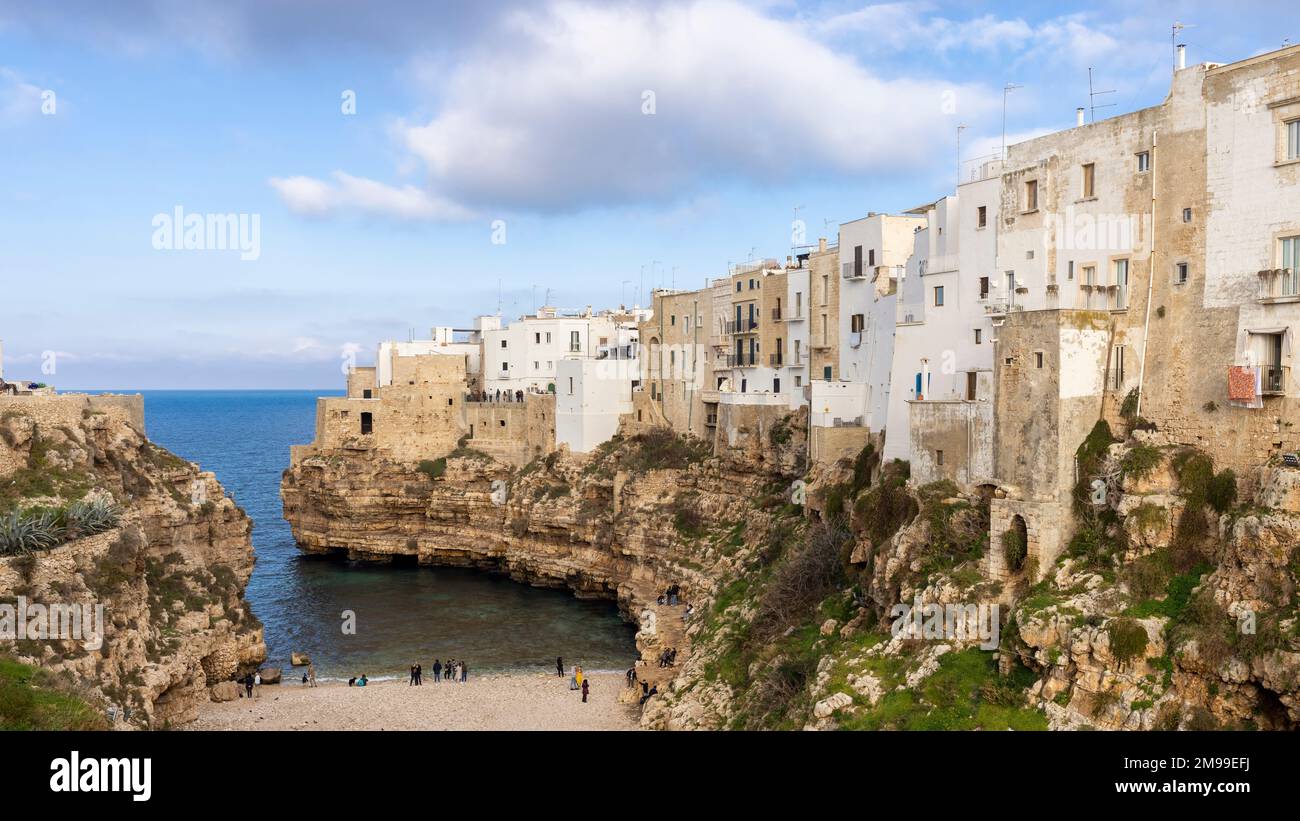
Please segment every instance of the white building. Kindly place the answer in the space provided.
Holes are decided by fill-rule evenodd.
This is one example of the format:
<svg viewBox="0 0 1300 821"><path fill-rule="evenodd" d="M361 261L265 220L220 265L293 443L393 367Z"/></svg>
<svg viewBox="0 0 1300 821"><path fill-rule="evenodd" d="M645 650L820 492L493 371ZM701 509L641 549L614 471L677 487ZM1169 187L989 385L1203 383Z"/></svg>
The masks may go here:
<svg viewBox="0 0 1300 821"><path fill-rule="evenodd" d="M439 326L431 329L431 339L402 342L394 341L380 342L376 356L376 386L381 387L392 385L393 359L399 357L436 355L459 356L464 358L466 376L472 387L481 367L481 341L476 331L465 331L468 337L460 342L455 340L456 331L452 328Z"/></svg>
<svg viewBox="0 0 1300 821"><path fill-rule="evenodd" d="M897 286L913 248L913 233L926 225L924 216L873 214L841 225L839 245L841 276L839 295L839 381L860 384L863 388L837 390L826 384L814 385L814 395L820 394L823 406L830 397L850 395L858 397L861 403L857 413L850 416L873 431L884 430L887 425L897 308Z"/></svg>
<svg viewBox="0 0 1300 821"><path fill-rule="evenodd" d="M525 391L546 392L554 389L559 361L570 356L594 358L622 346L625 350L636 344L636 322L632 315L618 316L608 312L593 314L590 308L580 313L564 313L552 307L542 307L535 315L523 317L503 328L483 331L483 382L487 393Z"/></svg>
<svg viewBox="0 0 1300 821"><path fill-rule="evenodd" d="M634 381L639 379L640 362L634 358L607 357L598 359L574 356L561 359L557 365L556 384L556 445L567 445L573 453L588 453L614 436L618 429L619 415L633 412L632 395Z"/></svg>
<svg viewBox="0 0 1300 821"><path fill-rule="evenodd" d="M914 247L899 288L887 430L901 435L887 435L883 457L911 461L914 480L922 484L940 478L953 478L969 484L992 475L991 446L992 377L996 314L999 304L997 281L997 217L1001 193L1000 165L985 165L977 179L960 185L956 195L945 197L909 212L926 218L926 227L914 232Z"/></svg>

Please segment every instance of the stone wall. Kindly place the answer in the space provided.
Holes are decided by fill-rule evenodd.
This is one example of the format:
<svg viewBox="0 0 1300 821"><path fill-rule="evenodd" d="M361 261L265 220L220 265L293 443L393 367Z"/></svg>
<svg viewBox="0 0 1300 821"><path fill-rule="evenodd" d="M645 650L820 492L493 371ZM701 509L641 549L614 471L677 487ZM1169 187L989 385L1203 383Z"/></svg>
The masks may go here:
<svg viewBox="0 0 1300 821"><path fill-rule="evenodd" d="M912 482L918 486L943 479L951 480L962 487L989 482L993 476L993 403L988 401L951 400L947 401L908 402Z"/></svg>
<svg viewBox="0 0 1300 821"><path fill-rule="evenodd" d="M555 413L555 396L551 394L526 394L524 403L471 402L465 405L466 432L470 434L465 446L489 454L503 461L520 466L555 449L554 427Z"/></svg>

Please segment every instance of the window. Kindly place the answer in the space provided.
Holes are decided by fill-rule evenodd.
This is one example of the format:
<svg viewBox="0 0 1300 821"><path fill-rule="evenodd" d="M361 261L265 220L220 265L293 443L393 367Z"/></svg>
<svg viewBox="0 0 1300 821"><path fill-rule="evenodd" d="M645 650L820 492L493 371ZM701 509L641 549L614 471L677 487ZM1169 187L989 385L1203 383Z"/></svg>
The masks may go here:
<svg viewBox="0 0 1300 821"><path fill-rule="evenodd" d="M854 249L853 277L862 277L863 259L863 249L861 245L856 245Z"/></svg>
<svg viewBox="0 0 1300 821"><path fill-rule="evenodd" d="M876 263L875 261L876 257L875 253L875 249L870 249L868 252L868 266L874 267Z"/></svg>
<svg viewBox="0 0 1300 821"><path fill-rule="evenodd" d="M372 398L372 389L363 389L363 398L368 399Z"/></svg>
<svg viewBox="0 0 1300 821"><path fill-rule="evenodd" d="M541 344L541 334L542 333L538 332L535 335L535 344Z"/></svg>
<svg viewBox="0 0 1300 821"><path fill-rule="evenodd" d="M736 291L739 292L742 290L742 284L739 280L736 283Z"/></svg>
<svg viewBox="0 0 1300 821"><path fill-rule="evenodd" d="M545 340L548 345L552 342L552 336L550 332L546 332L545 336Z"/></svg>
<svg viewBox="0 0 1300 821"><path fill-rule="evenodd" d="M503 339L502 338L500 347L503 349L507 348L507 340Z"/></svg>
<svg viewBox="0 0 1300 821"><path fill-rule="evenodd" d="M1120 345L1115 347L1114 363L1112 377L1112 389L1118 391L1122 389L1125 379L1125 356L1126 346Z"/></svg>
<svg viewBox="0 0 1300 821"><path fill-rule="evenodd" d="M371 412L362 412L360 418L360 433L363 435L370 435L373 431L373 416Z"/></svg>
<svg viewBox="0 0 1300 821"><path fill-rule="evenodd" d="M670 318L670 326L675 326L677 317L676 315L671 315Z"/></svg>
<svg viewBox="0 0 1300 821"><path fill-rule="evenodd" d="M569 395L573 395L574 391L574 377L568 377L568 389Z"/></svg>
<svg viewBox="0 0 1300 821"><path fill-rule="evenodd" d="M578 352L581 350L580 331L575 330L570 333L570 351L574 352Z"/></svg>
<svg viewBox="0 0 1300 821"><path fill-rule="evenodd" d="M977 228L985 228L987 224L987 206L979 206L977 210Z"/></svg>
<svg viewBox="0 0 1300 821"><path fill-rule="evenodd" d="M939 467L944 465L944 450L936 450L936 462Z"/></svg>
<svg viewBox="0 0 1300 821"><path fill-rule="evenodd" d="M1282 276L1282 296L1295 296L1300 294L1300 236L1284 237L1280 241L1280 266L1283 271Z"/></svg>
<svg viewBox="0 0 1300 821"><path fill-rule="evenodd" d="M1300 118L1286 123L1287 140L1286 157L1287 160L1296 160L1300 159Z"/></svg>
<svg viewBox="0 0 1300 821"><path fill-rule="evenodd" d="M781 393L781 383L779 378L773 378L773 393Z"/></svg>
<svg viewBox="0 0 1300 821"><path fill-rule="evenodd" d="M826 365L823 369L823 375L824 381L828 382L832 380L832 365Z"/></svg>
<svg viewBox="0 0 1300 821"><path fill-rule="evenodd" d="M863 331L864 327L864 314L853 314L851 317L851 332L856 333Z"/></svg>
<svg viewBox="0 0 1300 821"><path fill-rule="evenodd" d="M1030 180L1025 183L1025 195L1024 199L1025 203L1024 210L1029 211L1037 210L1038 206L1038 185L1036 180Z"/></svg>
<svg viewBox="0 0 1300 821"><path fill-rule="evenodd" d="M1182 216L1184 223L1190 223L1192 220L1192 208L1184 208Z"/></svg>
<svg viewBox="0 0 1300 821"><path fill-rule="evenodd" d="M979 299L987 299L989 292L989 277L985 276L980 278L979 283Z"/></svg>
<svg viewBox="0 0 1300 821"><path fill-rule="evenodd" d="M982 344L982 329L974 329L974 344L978 345Z"/></svg>
<svg viewBox="0 0 1300 821"><path fill-rule="evenodd" d="M934 286L934 304L936 307L940 307L944 305L944 286Z"/></svg>
<svg viewBox="0 0 1300 821"><path fill-rule="evenodd" d="M1188 263L1184 262L1176 263L1176 269L1175 284L1184 284L1188 281L1189 271Z"/></svg>
<svg viewBox="0 0 1300 821"><path fill-rule="evenodd" d="M821 305L825 306L828 304L829 284L829 275L822 275L822 282Z"/></svg>
<svg viewBox="0 0 1300 821"><path fill-rule="evenodd" d="M1095 196L1095 164L1091 163L1087 163L1082 166L1082 198L1091 198Z"/></svg>
<svg viewBox="0 0 1300 821"><path fill-rule="evenodd" d="M1038 351L1034 353L1035 359L1035 365L1037 369L1042 369L1044 366L1044 352Z"/></svg>
<svg viewBox="0 0 1300 821"><path fill-rule="evenodd" d="M1150 156L1149 152L1139 152L1137 155L1137 169L1138 173L1144 173L1150 170Z"/></svg>
<svg viewBox="0 0 1300 821"><path fill-rule="evenodd" d="M802 386L802 375L794 375L794 385L797 389Z"/></svg>
<svg viewBox="0 0 1300 821"><path fill-rule="evenodd" d="M1074 279L1075 265L1074 261L1070 260L1067 264L1067 280L1071 281Z"/></svg>
<svg viewBox="0 0 1300 821"><path fill-rule="evenodd" d="M1115 310L1124 310L1128 309L1127 296L1129 273L1129 259L1115 260L1114 281L1116 287L1115 296Z"/></svg>

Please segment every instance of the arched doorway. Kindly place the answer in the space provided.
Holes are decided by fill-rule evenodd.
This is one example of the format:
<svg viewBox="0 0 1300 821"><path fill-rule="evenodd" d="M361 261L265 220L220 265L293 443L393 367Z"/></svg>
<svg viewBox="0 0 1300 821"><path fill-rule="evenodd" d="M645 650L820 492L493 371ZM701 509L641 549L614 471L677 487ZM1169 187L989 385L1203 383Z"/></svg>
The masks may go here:
<svg viewBox="0 0 1300 821"><path fill-rule="evenodd" d="M1008 571L1012 573L1018 573L1023 569L1028 555L1028 539L1027 524L1022 515L1018 514L1012 517L1011 526L1002 537L1002 545Z"/></svg>

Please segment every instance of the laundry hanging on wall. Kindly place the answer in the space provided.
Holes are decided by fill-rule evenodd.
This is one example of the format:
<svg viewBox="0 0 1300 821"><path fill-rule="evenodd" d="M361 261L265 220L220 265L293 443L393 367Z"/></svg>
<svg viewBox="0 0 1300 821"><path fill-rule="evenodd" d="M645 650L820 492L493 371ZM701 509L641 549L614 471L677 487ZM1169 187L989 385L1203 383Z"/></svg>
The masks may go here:
<svg viewBox="0 0 1300 821"><path fill-rule="evenodd" d="M1230 366L1228 374L1228 394L1229 404L1238 407L1257 409L1263 407L1262 396L1262 368L1251 366Z"/></svg>

